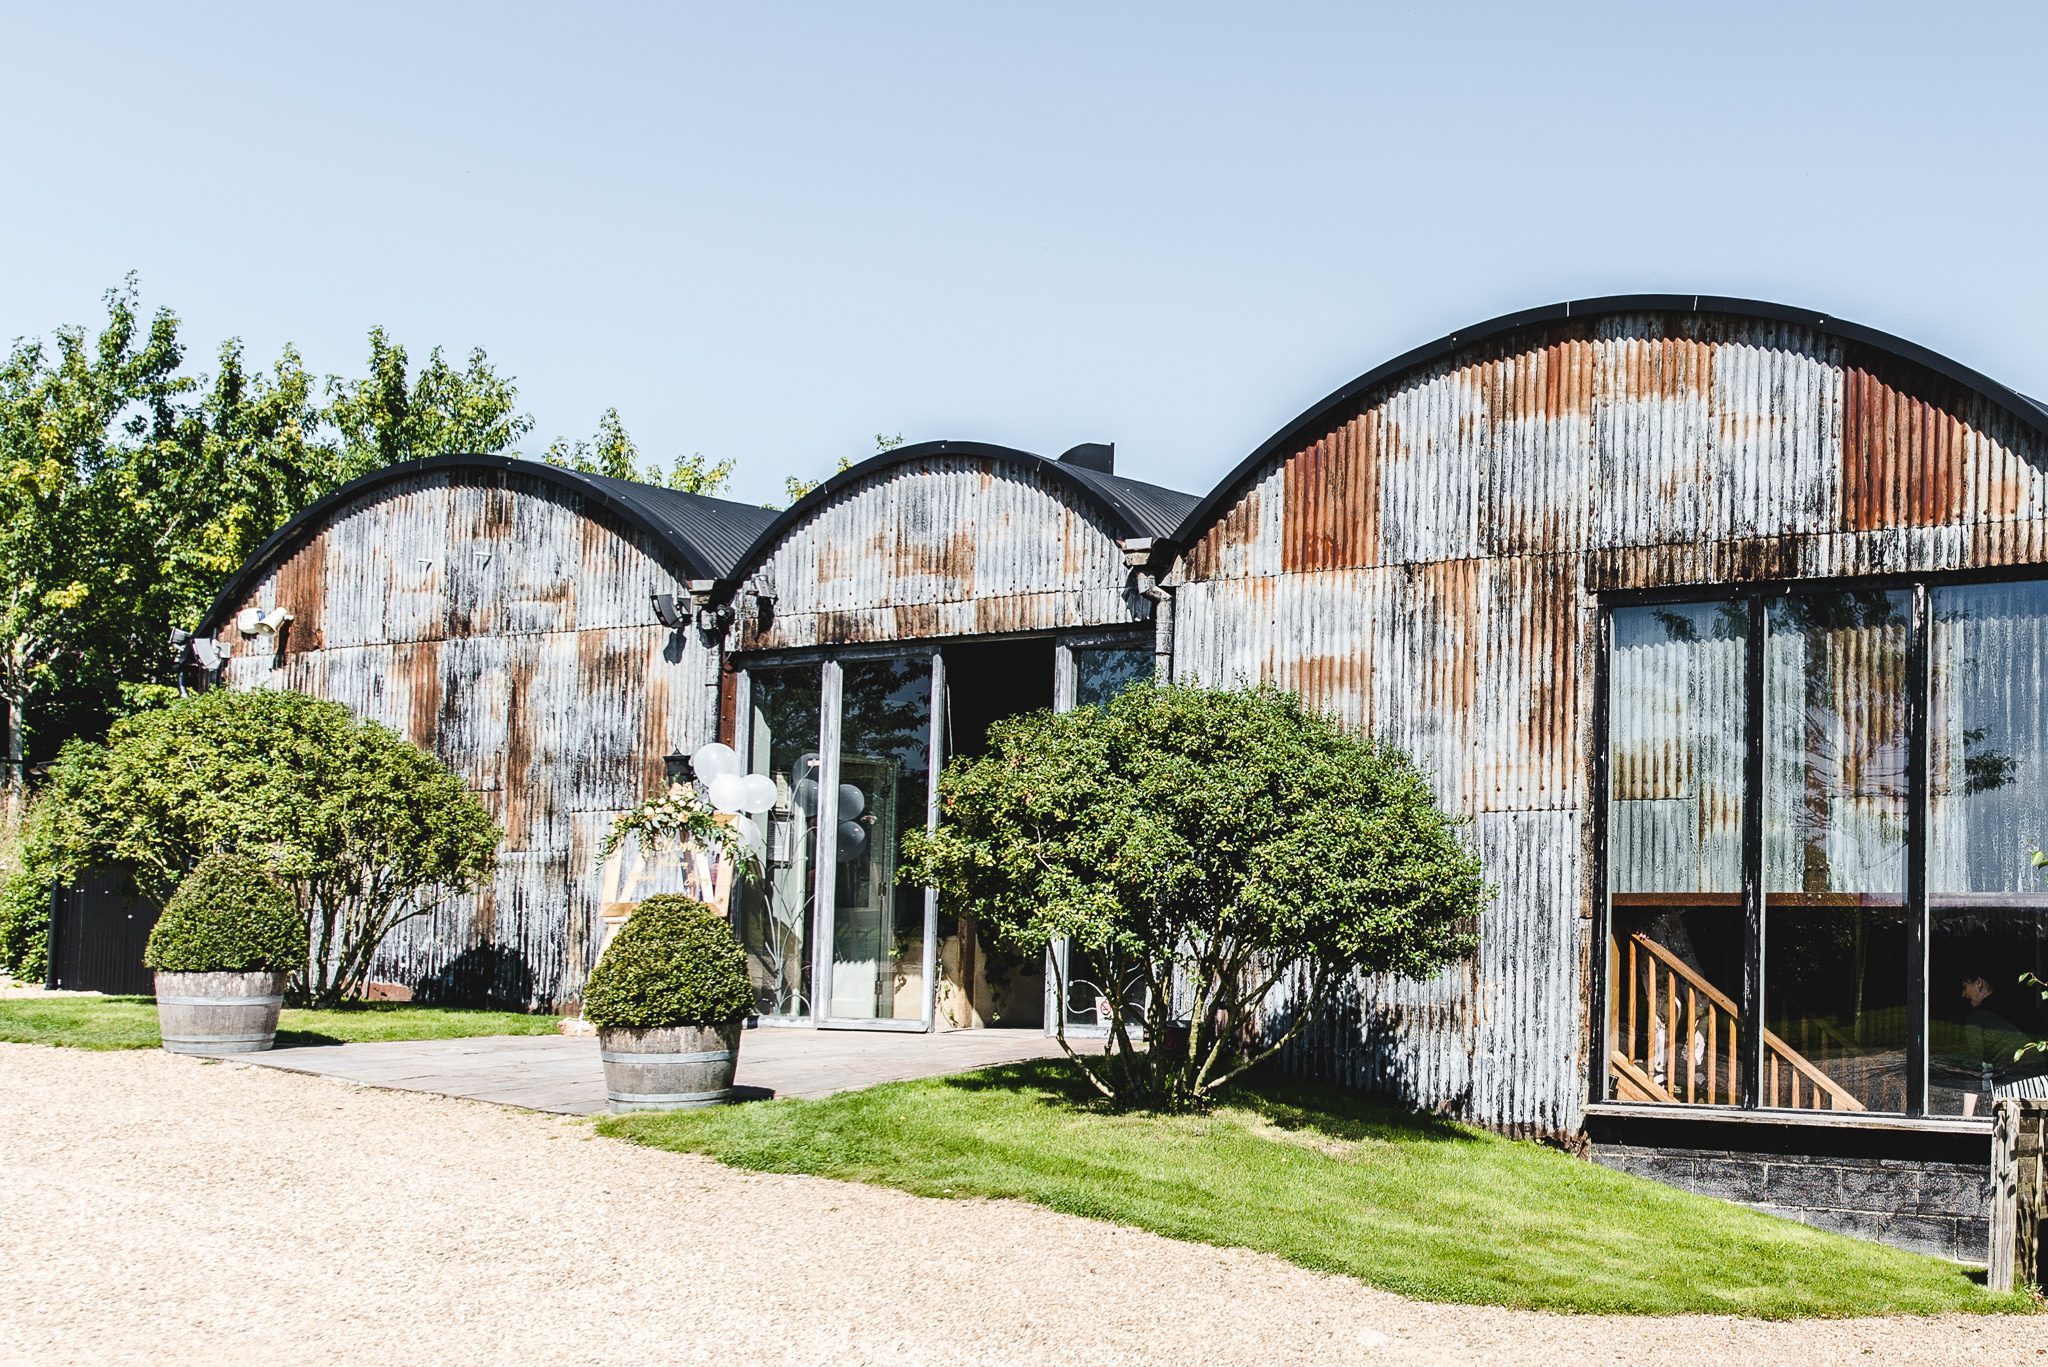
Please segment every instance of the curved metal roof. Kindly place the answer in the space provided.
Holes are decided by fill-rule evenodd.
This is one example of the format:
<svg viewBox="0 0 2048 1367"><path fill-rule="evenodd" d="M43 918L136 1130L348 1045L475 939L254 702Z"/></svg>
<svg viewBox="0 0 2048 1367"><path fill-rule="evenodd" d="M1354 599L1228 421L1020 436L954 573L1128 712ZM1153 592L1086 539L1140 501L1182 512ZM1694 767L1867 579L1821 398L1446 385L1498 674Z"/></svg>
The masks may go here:
<svg viewBox="0 0 2048 1367"><path fill-rule="evenodd" d="M761 532L730 575L732 589L764 561L786 532L843 489L896 466L928 458L946 456L996 460L1039 472L1075 491L1082 501L1105 516L1119 538L1168 538L1198 501L1196 496L1001 445L971 441L939 440L898 446L840 471L783 511Z"/></svg>
<svg viewBox="0 0 2048 1367"><path fill-rule="evenodd" d="M525 458L480 454L457 454L392 465L370 472L308 506L265 541L225 584L202 620L201 631L216 628L266 572L334 516L335 511L383 487L412 477L454 470L505 471L551 483L594 502L646 534L674 556L690 579L725 579L776 516L773 510L641 483L587 474Z"/></svg>
<svg viewBox="0 0 2048 1367"><path fill-rule="evenodd" d="M1954 360L1887 333L1811 311L1761 301L1705 295L1638 294L1569 301L1504 315L1460 330L1405 352L1361 375L1314 404L1261 444L1196 504L1169 536L1184 547L1206 531L1268 459L1294 451L1307 434L1329 424L1339 414L1386 381L1434 362L1458 350L1515 331L1557 322L1639 313L1716 315L1800 325L1909 362L1968 389L2048 439L2048 407Z"/></svg>

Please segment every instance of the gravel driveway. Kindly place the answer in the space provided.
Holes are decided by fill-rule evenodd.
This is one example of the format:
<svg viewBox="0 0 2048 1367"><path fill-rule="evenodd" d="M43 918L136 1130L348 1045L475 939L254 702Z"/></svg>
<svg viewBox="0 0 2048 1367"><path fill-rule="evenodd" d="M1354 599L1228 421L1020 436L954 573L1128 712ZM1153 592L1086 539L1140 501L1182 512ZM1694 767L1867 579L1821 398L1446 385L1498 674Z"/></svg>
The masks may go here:
<svg viewBox="0 0 2048 1367"><path fill-rule="evenodd" d="M1512 1362L2041 1362L2048 1359L2048 1320L2007 1318L1771 1324L1717 1319L1607 1320L1416 1303L1254 1253L1211 1249L1010 1203L940 1201L816 1179L754 1175L593 1137L581 1121L153 1052L90 1054L0 1043L0 1360L38 1363L182 1361L833 1364Z"/></svg>

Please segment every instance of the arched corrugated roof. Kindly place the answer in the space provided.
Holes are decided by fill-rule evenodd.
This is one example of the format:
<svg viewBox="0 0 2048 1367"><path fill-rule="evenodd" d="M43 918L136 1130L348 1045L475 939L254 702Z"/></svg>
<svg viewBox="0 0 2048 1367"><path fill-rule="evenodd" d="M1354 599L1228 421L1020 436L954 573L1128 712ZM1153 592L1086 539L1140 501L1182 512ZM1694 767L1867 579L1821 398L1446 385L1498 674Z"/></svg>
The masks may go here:
<svg viewBox="0 0 2048 1367"><path fill-rule="evenodd" d="M1397 356L1345 384L1292 420L1245 458L1190 510L1169 536L1182 547L1193 543L1220 517L1267 462L1298 449L1309 436L1364 400L1374 388L1475 344L1513 332L1565 321L1644 313L1712 315L1793 324L1835 337L1923 368L1971 392L2048 438L2048 407L1960 363L1896 336L1812 311L1762 301L1703 295L1640 294L1611 296L1565 302L1504 315L1452 333Z"/></svg>
<svg viewBox="0 0 2048 1367"><path fill-rule="evenodd" d="M502 471L550 483L588 499L654 539L679 562L689 579L727 579L761 532L777 519L774 510L635 482L585 474L539 461L501 455L457 454L386 466L359 478L305 508L269 538L227 582L202 620L201 631L215 629L266 573L346 506L375 493L379 488L418 476L461 470Z"/></svg>
<svg viewBox="0 0 2048 1367"><path fill-rule="evenodd" d="M1011 447L972 441L938 440L895 447L837 473L774 518L735 567L730 578L735 586L766 559L784 535L842 490L895 467L934 457L959 457L993 460L1036 471L1074 490L1081 500L1104 516L1119 538L1166 538L1196 504L1197 496L1122 477L1078 464L1051 459Z"/></svg>

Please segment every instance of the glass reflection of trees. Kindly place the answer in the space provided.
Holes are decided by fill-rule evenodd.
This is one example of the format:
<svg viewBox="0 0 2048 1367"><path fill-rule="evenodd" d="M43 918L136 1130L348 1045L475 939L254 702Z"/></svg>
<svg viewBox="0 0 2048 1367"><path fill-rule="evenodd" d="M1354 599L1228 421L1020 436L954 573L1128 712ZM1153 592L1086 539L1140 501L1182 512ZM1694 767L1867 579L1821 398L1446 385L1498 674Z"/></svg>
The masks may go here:
<svg viewBox="0 0 2048 1367"><path fill-rule="evenodd" d="M1151 677L1155 668L1151 650L1143 646L1110 645L1077 647L1072 651L1075 671L1075 705L1085 706L1104 702L1138 680Z"/></svg>
<svg viewBox="0 0 2048 1367"><path fill-rule="evenodd" d="M796 786L813 776L820 733L821 677L817 665L751 669L749 717L751 772L772 776L778 787L778 805L762 819L767 827L767 846L758 877L743 879L737 890L741 942L746 952L760 1014L768 1016L808 1015L812 996L811 946L816 916L810 872L816 844L810 815L793 797Z"/></svg>
<svg viewBox="0 0 2048 1367"><path fill-rule="evenodd" d="M849 1001L863 1008L854 1013L885 1018L922 1015L925 902L922 886L905 886L895 874L905 833L925 825L929 787L929 739L931 720L931 661L928 656L849 661L842 666L841 741L841 797L855 790L859 814L841 813L835 896L835 956L851 975L875 974L872 1008L865 986L834 988L835 1014Z"/></svg>

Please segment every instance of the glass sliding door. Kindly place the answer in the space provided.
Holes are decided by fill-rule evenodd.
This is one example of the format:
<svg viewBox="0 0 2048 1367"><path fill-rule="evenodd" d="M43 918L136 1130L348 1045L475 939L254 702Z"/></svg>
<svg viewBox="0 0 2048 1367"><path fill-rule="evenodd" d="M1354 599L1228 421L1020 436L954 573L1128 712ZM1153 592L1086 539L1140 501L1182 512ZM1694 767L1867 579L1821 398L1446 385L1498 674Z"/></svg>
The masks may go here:
<svg viewBox="0 0 2048 1367"><path fill-rule="evenodd" d="M1730 1105L1740 1103L1749 1034L1740 1005L1747 920L1743 896L1747 662L1751 608L1735 600L1621 609L1612 613L1608 680L1609 902L1608 1080L1611 1097L1622 1101Z"/></svg>
<svg viewBox="0 0 2048 1367"><path fill-rule="evenodd" d="M2048 899L2032 851L2048 846L2048 584L2033 582L1932 589L1930 596L1930 670L1927 895L1930 923L1928 959L1928 1110L1934 1114L1986 1116L1994 1088L2030 1082L2048 1069L2048 1058L2036 1053L2015 1057L2022 1043L2048 1038L2039 991L2022 981L2022 975L2048 976Z"/></svg>
<svg viewBox="0 0 2048 1367"><path fill-rule="evenodd" d="M1912 595L1904 590L1798 594L1770 601L1766 666L1764 1009L1768 1027L1760 1099L1762 1107L1903 1112L1908 1105L1909 981L1906 863L1910 760L1907 675Z"/></svg>
<svg viewBox="0 0 2048 1367"><path fill-rule="evenodd" d="M927 656L845 661L839 665L840 699L835 782L820 804L832 826L830 995L825 1014L834 1022L902 1022L921 1026L928 1017L930 994L926 889L900 880L897 871L905 835L926 825L930 799L933 662Z"/></svg>
<svg viewBox="0 0 2048 1367"><path fill-rule="evenodd" d="M740 939L745 951L759 1015L765 1018L806 1018L812 1014L812 960L817 911L813 885L822 712L820 668L812 665L750 669L744 740L750 773L771 776L778 790L775 806L763 819L767 838L757 877L741 879L736 890Z"/></svg>

